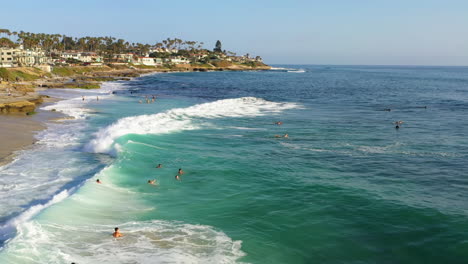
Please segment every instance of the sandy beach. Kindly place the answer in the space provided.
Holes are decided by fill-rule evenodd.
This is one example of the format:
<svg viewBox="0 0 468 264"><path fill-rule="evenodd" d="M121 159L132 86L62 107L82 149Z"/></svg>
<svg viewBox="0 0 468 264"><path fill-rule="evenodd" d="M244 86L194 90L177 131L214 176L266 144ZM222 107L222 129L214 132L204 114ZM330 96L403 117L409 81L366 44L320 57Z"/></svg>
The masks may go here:
<svg viewBox="0 0 468 264"><path fill-rule="evenodd" d="M29 116L24 116L24 114L6 114L0 115L0 166L4 165L12 161L15 151L24 149L32 145L36 141L35 136L38 132L46 128L46 122L53 119L62 117L63 114L55 112L45 111L38 109L36 114Z"/></svg>

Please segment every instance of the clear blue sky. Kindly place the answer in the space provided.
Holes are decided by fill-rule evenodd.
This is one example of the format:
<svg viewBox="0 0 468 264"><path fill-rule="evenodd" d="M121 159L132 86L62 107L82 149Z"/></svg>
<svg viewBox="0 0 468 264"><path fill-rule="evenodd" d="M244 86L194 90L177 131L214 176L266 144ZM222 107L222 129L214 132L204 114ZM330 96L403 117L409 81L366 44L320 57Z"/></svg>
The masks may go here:
<svg viewBox="0 0 468 264"><path fill-rule="evenodd" d="M131 41L152 44L167 37L206 42L205 47L212 49L217 38L222 41L224 49L243 54L248 53L262 56L267 63L278 64L352 64L384 65L388 64L405 65L468 65L468 1L464 0L304 0L236 0L229 1L199 0L162 1L158 0L84 0L76 1L36 0L4 1L0 4L0 27L17 31L21 30L39 33L57 33L75 36L113 36Z"/></svg>

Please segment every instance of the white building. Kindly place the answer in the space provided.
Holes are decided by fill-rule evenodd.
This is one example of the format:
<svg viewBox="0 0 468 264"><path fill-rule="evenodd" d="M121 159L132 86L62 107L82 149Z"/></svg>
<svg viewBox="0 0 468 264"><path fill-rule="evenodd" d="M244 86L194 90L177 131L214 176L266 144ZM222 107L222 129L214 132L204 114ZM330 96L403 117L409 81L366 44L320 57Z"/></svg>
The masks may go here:
<svg viewBox="0 0 468 264"><path fill-rule="evenodd" d="M176 64L189 64L190 62L187 58L183 57L177 57L175 58L171 58L170 61L171 63Z"/></svg>
<svg viewBox="0 0 468 264"><path fill-rule="evenodd" d="M134 54L132 53L124 53L120 54L115 54L113 58L121 62L132 63L134 62Z"/></svg>
<svg viewBox="0 0 468 264"><path fill-rule="evenodd" d="M14 67L16 64L15 58L17 50L19 49L13 48L0 48L0 67Z"/></svg>
<svg viewBox="0 0 468 264"><path fill-rule="evenodd" d="M138 63L143 65L150 66L156 66L156 62L155 62L154 58L150 57L138 57Z"/></svg>
<svg viewBox="0 0 468 264"><path fill-rule="evenodd" d="M61 54L61 57L65 59L70 59L81 60L81 53L77 52L65 52Z"/></svg>
<svg viewBox="0 0 468 264"><path fill-rule="evenodd" d="M0 67L11 67L24 66L26 67L38 65L44 65L50 63L50 58L46 56L42 50L36 49L30 50L26 50L21 46L18 48L0 48Z"/></svg>

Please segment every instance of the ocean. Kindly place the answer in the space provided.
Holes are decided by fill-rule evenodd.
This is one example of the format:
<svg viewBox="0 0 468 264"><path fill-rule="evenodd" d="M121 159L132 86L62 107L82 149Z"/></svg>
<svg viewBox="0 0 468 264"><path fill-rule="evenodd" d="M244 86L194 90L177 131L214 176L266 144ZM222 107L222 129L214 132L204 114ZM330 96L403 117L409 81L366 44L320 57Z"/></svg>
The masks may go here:
<svg viewBox="0 0 468 264"><path fill-rule="evenodd" d="M74 118L48 124L48 128L37 135L38 142L31 148L17 153L15 161L0 168L0 264L41 263L325 263L468 263L468 67L339 66L279 65L270 71L163 73L146 75L132 80L106 83L98 90L54 89L43 93L63 100L42 108L65 113ZM114 227L119 227L123 237L112 238ZM398 130L395 121L403 121ZM180 168L185 172L176 178ZM156 185L147 184L155 178Z"/></svg>

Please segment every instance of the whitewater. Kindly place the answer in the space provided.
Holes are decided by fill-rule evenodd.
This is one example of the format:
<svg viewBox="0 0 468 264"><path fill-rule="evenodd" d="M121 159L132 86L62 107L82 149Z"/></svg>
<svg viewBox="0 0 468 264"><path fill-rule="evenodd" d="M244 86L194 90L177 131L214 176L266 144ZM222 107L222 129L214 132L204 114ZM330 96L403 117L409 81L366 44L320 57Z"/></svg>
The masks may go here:
<svg viewBox="0 0 468 264"><path fill-rule="evenodd" d="M272 71L242 72L167 73L144 76L127 81L107 82L98 90L50 89L43 93L62 100L42 107L42 111L55 111L66 115L59 121L50 121L46 129L36 134L37 142L29 149L17 152L14 161L0 168L0 264L49 263L379 263L463 263L468 256L466 229L468 225L467 167L468 143L466 135L468 104L466 67L406 67L278 65ZM114 227L119 227L123 237L112 238ZM396 120L405 121L398 130L393 126ZM143 103L154 96L155 103Z"/></svg>

